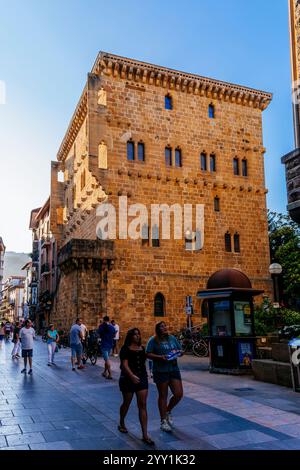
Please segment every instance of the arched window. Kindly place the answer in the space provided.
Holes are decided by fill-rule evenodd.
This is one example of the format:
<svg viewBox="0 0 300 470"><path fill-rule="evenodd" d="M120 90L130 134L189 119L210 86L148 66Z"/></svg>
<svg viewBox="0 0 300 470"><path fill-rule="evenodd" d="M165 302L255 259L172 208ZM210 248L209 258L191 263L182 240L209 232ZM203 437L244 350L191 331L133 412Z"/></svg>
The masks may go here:
<svg viewBox="0 0 300 470"><path fill-rule="evenodd" d="M240 253L240 237L238 233L235 233L234 236L234 252L236 253Z"/></svg>
<svg viewBox="0 0 300 470"><path fill-rule="evenodd" d="M210 104L208 108L208 115L210 119L214 119L215 117L215 106L212 104Z"/></svg>
<svg viewBox="0 0 300 470"><path fill-rule="evenodd" d="M248 160L244 159L242 161L242 176L247 177L248 175L248 166L247 161Z"/></svg>
<svg viewBox="0 0 300 470"><path fill-rule="evenodd" d="M149 228L148 224L143 224L142 229L142 246L149 246Z"/></svg>
<svg viewBox="0 0 300 470"><path fill-rule="evenodd" d="M217 212L221 211L220 210L220 200L218 196L217 195L214 199L214 210Z"/></svg>
<svg viewBox="0 0 300 470"><path fill-rule="evenodd" d="M213 154L211 154L210 157L210 172L216 172L216 156Z"/></svg>
<svg viewBox="0 0 300 470"><path fill-rule="evenodd" d="M127 144L127 158L129 161L133 161L135 159L134 150L134 142L132 141L128 141Z"/></svg>
<svg viewBox="0 0 300 470"><path fill-rule="evenodd" d="M182 167L182 157L181 150L182 149L179 148L175 149L175 166L178 167Z"/></svg>
<svg viewBox="0 0 300 470"><path fill-rule="evenodd" d="M169 94L165 96L165 109L170 110L174 109L173 108L173 103L172 98Z"/></svg>
<svg viewBox="0 0 300 470"><path fill-rule="evenodd" d="M200 160L201 168L202 171L206 171L207 169L207 156L205 152L202 152L200 156Z"/></svg>
<svg viewBox="0 0 300 470"><path fill-rule="evenodd" d="M172 148L170 146L166 146L168 147L165 147L165 160L166 166L172 166Z"/></svg>
<svg viewBox="0 0 300 470"><path fill-rule="evenodd" d="M232 251L231 242L231 236L230 232L227 232L225 235L225 250L226 252L230 252Z"/></svg>
<svg viewBox="0 0 300 470"><path fill-rule="evenodd" d="M162 317L165 316L165 298L163 294L159 293L158 292L155 296L154 301L154 316L158 317Z"/></svg>
<svg viewBox="0 0 300 470"><path fill-rule="evenodd" d="M145 161L145 146L143 142L139 142L138 145L138 160L141 161Z"/></svg>
<svg viewBox="0 0 300 470"><path fill-rule="evenodd" d="M152 228L152 247L158 247L160 246L159 233L159 227L156 225L155 224Z"/></svg>
<svg viewBox="0 0 300 470"><path fill-rule="evenodd" d="M239 165L239 160L236 156L233 160L233 167L234 175L238 175L240 174Z"/></svg>

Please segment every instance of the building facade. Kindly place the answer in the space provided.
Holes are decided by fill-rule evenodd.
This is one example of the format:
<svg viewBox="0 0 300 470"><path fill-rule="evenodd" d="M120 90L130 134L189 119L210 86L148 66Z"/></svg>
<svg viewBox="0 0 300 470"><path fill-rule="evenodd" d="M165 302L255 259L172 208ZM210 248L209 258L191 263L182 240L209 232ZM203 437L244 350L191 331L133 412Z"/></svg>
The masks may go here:
<svg viewBox="0 0 300 470"><path fill-rule="evenodd" d="M35 321L38 330L49 324L49 317L57 284L57 256L56 241L51 232L50 225L50 197L41 208L35 209L31 212L30 223L30 228L32 231L32 262L23 267L27 272L27 288L26 293L28 301L28 310L30 318Z"/></svg>
<svg viewBox="0 0 300 470"><path fill-rule="evenodd" d="M4 269L4 265L5 247L2 239L0 236L0 304L1 306L2 298L3 283Z"/></svg>
<svg viewBox="0 0 300 470"><path fill-rule="evenodd" d="M286 170L286 177L288 201L287 209L292 219L300 224L300 4L299 0L289 0L290 35L291 57L292 85L293 116L294 122L294 127L295 149L282 157L282 162L285 166Z"/></svg>
<svg viewBox="0 0 300 470"><path fill-rule="evenodd" d="M262 113L271 101L272 94L102 52L97 58L63 140L55 162L51 166L50 230L57 243L60 277L55 295L51 318L59 327L67 327L80 315L89 328L97 327L101 315L107 314L119 323L123 331L132 326L139 326L144 334L151 334L156 323L163 319L175 330L186 325L186 299L191 297L194 311L194 324L202 322L200 301L196 297L197 292L206 286L208 278L220 268L238 268L247 275L255 288L271 293L271 284L268 272L269 256L264 169L264 149L262 135ZM128 239L117 218L117 235L114 240L99 240L96 233L98 224L97 207L107 201L118 209L121 197L126 198L128 208L134 204L143 204L151 214L151 204L203 206L204 210L204 223L182 228L182 239L163 239L161 224L141 223L139 239ZM64 182L58 175L64 173Z"/></svg>
<svg viewBox="0 0 300 470"><path fill-rule="evenodd" d="M0 309L0 320L7 320L11 322L19 321L23 318L24 296L24 287L25 277L19 276L10 276L6 281L4 285L3 291L3 300Z"/></svg>

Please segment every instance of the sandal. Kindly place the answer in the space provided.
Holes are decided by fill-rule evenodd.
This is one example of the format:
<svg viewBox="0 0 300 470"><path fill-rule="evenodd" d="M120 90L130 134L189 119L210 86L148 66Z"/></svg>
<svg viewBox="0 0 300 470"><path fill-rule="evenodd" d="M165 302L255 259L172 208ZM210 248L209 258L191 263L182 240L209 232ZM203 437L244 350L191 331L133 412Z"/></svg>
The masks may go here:
<svg viewBox="0 0 300 470"><path fill-rule="evenodd" d="M118 425L118 428L119 432L124 433L128 433L128 431L126 427L124 425L124 427L120 425Z"/></svg>
<svg viewBox="0 0 300 470"><path fill-rule="evenodd" d="M142 438L142 441L146 444L151 446L155 446L155 442L149 437L147 438Z"/></svg>

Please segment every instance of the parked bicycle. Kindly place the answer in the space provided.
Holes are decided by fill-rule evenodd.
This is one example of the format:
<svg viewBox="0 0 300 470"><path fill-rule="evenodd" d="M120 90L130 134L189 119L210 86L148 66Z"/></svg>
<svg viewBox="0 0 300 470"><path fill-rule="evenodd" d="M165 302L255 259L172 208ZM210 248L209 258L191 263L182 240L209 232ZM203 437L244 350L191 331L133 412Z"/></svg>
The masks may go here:
<svg viewBox="0 0 300 470"><path fill-rule="evenodd" d="M98 355L99 355L101 350L100 347L100 343L101 341L97 334L95 330L91 330L93 331L90 331L87 339L83 344L83 350L82 361L84 365L86 363L89 358L90 360L92 365L95 365L97 361Z"/></svg>
<svg viewBox="0 0 300 470"><path fill-rule="evenodd" d="M184 329L179 332L176 336L182 345L182 349L184 353L192 352L195 356L200 357L207 357L209 354L209 345L208 341L201 333L198 329L196 331L196 327L192 329Z"/></svg>

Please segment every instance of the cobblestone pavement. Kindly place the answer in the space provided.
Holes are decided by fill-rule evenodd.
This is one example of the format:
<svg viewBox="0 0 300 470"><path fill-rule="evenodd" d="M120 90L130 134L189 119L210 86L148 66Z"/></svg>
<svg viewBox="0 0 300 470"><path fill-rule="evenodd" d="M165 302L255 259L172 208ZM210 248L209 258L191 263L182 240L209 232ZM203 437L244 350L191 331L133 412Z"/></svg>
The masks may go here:
<svg viewBox="0 0 300 470"><path fill-rule="evenodd" d="M71 372L70 363L70 349L61 349L56 356L56 365L48 368L46 345L39 339L35 342L33 376L20 374L23 360L11 360L12 343L5 343L0 351L0 450L18 449L23 450L70 450L74 449L129 450L150 449L142 443L136 405L133 401L127 419L128 435L120 434L117 429L121 397L118 386L119 358L112 358L114 381L108 381L101 376L104 361L100 357L96 366L89 365L82 371ZM257 382L248 377L237 377L209 374L206 360L187 356L180 360L185 392L184 398L174 411L175 426L172 433L160 432L156 386L150 382L148 406L149 422L149 433L156 443L156 450L249 449L300 449L300 395L286 388Z"/></svg>

